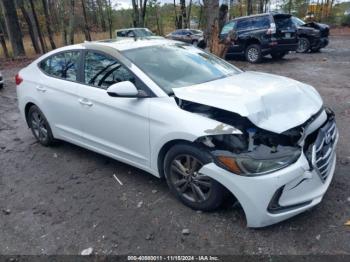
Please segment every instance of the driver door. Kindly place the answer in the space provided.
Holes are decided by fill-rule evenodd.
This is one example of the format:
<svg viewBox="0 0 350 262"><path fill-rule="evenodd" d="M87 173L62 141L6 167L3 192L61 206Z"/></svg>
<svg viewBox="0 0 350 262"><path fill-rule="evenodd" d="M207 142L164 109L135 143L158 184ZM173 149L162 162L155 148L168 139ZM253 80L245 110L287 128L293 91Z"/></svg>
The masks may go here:
<svg viewBox="0 0 350 262"><path fill-rule="evenodd" d="M83 83L78 86L78 90L81 114L82 132L87 146L93 150L120 160L141 167L149 166L149 157L150 153L149 144L149 98L138 98L112 97L107 94L107 88L112 84L123 81L131 81L138 87L142 86L140 82L127 68L114 58L103 53L95 51L85 51L84 62Z"/></svg>

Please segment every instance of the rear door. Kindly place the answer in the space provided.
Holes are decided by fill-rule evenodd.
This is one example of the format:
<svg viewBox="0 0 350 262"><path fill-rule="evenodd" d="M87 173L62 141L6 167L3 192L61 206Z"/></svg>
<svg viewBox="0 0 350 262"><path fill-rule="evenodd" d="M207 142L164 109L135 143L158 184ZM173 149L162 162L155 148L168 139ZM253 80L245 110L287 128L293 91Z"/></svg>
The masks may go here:
<svg viewBox="0 0 350 262"><path fill-rule="evenodd" d="M276 25L276 32L275 36L277 40L278 44L294 44L298 41L297 40L296 28L292 20L291 15L285 14L278 14L273 16L274 21Z"/></svg>
<svg viewBox="0 0 350 262"><path fill-rule="evenodd" d="M78 72L81 67L81 50L72 50L55 54L44 60L39 65L39 67L44 74L41 78L40 82L36 87L37 92L42 99L42 109L49 122L54 133L55 137L74 142L81 141L81 130L77 90L77 83L79 80L79 76Z"/></svg>

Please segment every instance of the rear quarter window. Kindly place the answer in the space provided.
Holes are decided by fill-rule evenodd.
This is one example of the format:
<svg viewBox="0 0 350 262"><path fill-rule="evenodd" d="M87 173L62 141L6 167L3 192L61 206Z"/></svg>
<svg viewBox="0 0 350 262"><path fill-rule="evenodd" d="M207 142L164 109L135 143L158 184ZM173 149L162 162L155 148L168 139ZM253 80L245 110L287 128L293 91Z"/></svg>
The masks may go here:
<svg viewBox="0 0 350 262"><path fill-rule="evenodd" d="M236 22L235 21L231 21L229 22L223 26L221 33L222 34L228 34L228 32L234 28Z"/></svg>
<svg viewBox="0 0 350 262"><path fill-rule="evenodd" d="M39 63L39 66L42 71L48 75L53 77L60 78L66 80L73 81L77 81L78 72L78 68L80 56L80 51L68 51L53 55Z"/></svg>

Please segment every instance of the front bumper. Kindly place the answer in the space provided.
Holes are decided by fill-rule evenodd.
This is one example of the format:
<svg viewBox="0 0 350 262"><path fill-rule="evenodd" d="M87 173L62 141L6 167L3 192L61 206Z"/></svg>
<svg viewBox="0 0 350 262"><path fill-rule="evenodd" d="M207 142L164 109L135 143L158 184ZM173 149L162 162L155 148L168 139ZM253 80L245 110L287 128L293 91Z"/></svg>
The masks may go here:
<svg viewBox="0 0 350 262"><path fill-rule="evenodd" d="M212 163L203 166L199 172L216 180L228 189L237 199L240 203L245 213L248 227L262 227L277 223L303 212L320 203L332 180L336 163L336 156L335 149L338 138L337 130L335 128L335 137L332 146L331 154L329 155L327 173L321 175L317 168L310 168L310 162L303 152L294 164L270 174L266 175L252 177L236 175Z"/></svg>
<svg viewBox="0 0 350 262"><path fill-rule="evenodd" d="M316 49L318 48L322 48L326 47L329 43L328 37L323 37L315 39L311 45L311 47Z"/></svg>

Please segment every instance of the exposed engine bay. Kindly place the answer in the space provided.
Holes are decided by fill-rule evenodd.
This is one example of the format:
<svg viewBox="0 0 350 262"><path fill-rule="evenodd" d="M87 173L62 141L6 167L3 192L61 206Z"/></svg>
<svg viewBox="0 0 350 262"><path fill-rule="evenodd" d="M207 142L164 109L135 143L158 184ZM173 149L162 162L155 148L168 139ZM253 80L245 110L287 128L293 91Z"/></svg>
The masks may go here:
<svg viewBox="0 0 350 262"><path fill-rule="evenodd" d="M266 130L260 128L253 124L249 119L232 112L184 100L176 99L178 106L184 110L204 116L234 127L242 132L239 134L216 134L208 132L208 136L201 137L195 141L206 147L212 154L216 160L217 164L229 169L233 172L238 172L246 174L259 174L270 171L274 171L296 161L300 156L303 146L301 142L304 138L304 131L310 123L316 118L314 116L301 126L298 126L279 134ZM225 162L223 166L221 162Z"/></svg>

